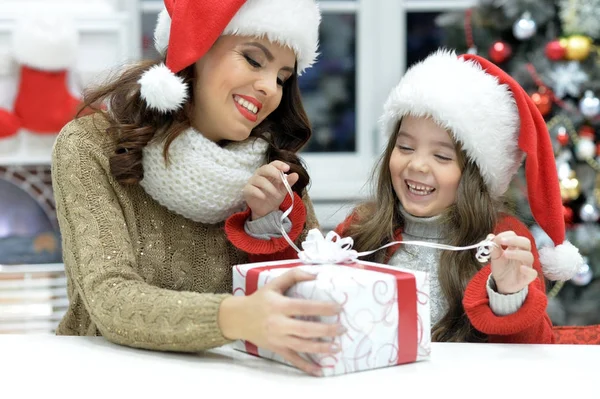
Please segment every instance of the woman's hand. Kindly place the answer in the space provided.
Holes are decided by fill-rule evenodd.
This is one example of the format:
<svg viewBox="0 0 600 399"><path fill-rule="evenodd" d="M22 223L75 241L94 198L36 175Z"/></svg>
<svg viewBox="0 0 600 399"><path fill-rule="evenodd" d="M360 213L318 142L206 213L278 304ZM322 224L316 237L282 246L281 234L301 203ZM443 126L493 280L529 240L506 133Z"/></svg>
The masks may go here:
<svg viewBox="0 0 600 399"><path fill-rule="evenodd" d="M244 297L236 296L225 299L221 304L219 322L223 334L226 338L246 340L261 348L277 353L296 367L310 374L321 375L320 367L301 357L298 353L331 354L339 352L340 348L330 342L336 337L344 334L345 330L341 324L332 324L301 320L293 317L336 316L341 312L341 307L336 303L290 298L283 295L286 290L299 282L313 280L315 276L298 268L295 268L269 282L251 295Z"/></svg>
<svg viewBox="0 0 600 399"><path fill-rule="evenodd" d="M526 237L516 235L513 231L507 231L499 234L493 238L493 242L497 244L492 251L491 256L491 268L492 276L495 282L497 290L500 294L510 294L518 292L522 290L538 277L538 273L533 267L534 257L531 251L531 241Z"/></svg>
<svg viewBox="0 0 600 399"><path fill-rule="evenodd" d="M279 207L288 193L280 176L280 172L286 173L291 168L286 163L279 161L274 161L259 168L246 185L243 190L244 199L251 210L251 220L255 220L279 209ZM298 173L292 173L286 177L290 187L298 181L299 177Z"/></svg>

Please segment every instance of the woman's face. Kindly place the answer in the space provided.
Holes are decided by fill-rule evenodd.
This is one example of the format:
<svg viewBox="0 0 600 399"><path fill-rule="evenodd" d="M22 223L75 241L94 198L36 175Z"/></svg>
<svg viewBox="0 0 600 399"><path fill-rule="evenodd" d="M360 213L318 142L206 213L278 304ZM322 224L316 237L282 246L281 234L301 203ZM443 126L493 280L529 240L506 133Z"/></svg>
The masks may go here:
<svg viewBox="0 0 600 399"><path fill-rule="evenodd" d="M280 105L284 82L293 75L296 60L294 52L289 48L270 42L266 39L229 35L220 37L208 52L195 63L196 81L194 89L194 100L192 118L192 126L209 139L216 142L223 140L242 141L249 137L251 131Z"/></svg>

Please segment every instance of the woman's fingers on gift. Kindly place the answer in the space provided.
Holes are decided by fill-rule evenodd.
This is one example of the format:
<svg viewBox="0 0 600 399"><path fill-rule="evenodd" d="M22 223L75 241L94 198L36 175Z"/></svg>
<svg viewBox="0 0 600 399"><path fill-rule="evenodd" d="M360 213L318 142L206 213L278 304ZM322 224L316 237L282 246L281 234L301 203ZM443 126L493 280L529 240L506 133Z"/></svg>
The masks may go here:
<svg viewBox="0 0 600 399"><path fill-rule="evenodd" d="M301 338L334 338L346 333L346 329L339 323L326 323L311 321L301 320L290 318L288 318L281 322L279 329L287 336L295 336Z"/></svg>
<svg viewBox="0 0 600 399"><path fill-rule="evenodd" d="M281 302L281 309L283 313L289 316L337 316L342 310L341 306L334 302L292 298L284 297Z"/></svg>
<svg viewBox="0 0 600 399"><path fill-rule="evenodd" d="M333 354L338 353L341 349L337 343L333 342L325 342L312 339L305 339L297 337L291 336L286 338L286 346L298 353L319 354Z"/></svg>
<svg viewBox="0 0 600 399"><path fill-rule="evenodd" d="M317 376L321 376L322 374L321 368L317 365L303 358L297 353L292 350L288 348L282 349L275 349L274 351L278 353L286 360L299 369L309 374Z"/></svg>
<svg viewBox="0 0 600 399"><path fill-rule="evenodd" d="M268 282L265 286L275 290L282 294L288 289L297 283L305 281L310 281L315 279L316 275L296 267L286 272L280 276Z"/></svg>

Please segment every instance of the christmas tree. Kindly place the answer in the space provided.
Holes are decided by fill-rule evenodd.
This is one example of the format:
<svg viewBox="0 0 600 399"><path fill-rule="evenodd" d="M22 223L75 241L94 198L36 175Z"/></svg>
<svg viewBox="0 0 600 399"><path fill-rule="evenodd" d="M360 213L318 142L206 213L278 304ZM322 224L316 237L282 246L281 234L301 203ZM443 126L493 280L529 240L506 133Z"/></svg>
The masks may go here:
<svg viewBox="0 0 600 399"><path fill-rule="evenodd" d="M548 284L549 313L555 325L581 325L600 324L600 98L600 6L600 0L482 0L466 11L441 14L436 22L444 31L444 46L455 49L459 53L476 53L494 62L516 79L530 95L545 119L554 145L556 161L564 207L563 211L567 229L567 237L580 251L587 262L581 272L567 283ZM552 243L535 222L528 207L525 181L522 171L514 181L508 196L518 216L529 225L538 246Z"/></svg>

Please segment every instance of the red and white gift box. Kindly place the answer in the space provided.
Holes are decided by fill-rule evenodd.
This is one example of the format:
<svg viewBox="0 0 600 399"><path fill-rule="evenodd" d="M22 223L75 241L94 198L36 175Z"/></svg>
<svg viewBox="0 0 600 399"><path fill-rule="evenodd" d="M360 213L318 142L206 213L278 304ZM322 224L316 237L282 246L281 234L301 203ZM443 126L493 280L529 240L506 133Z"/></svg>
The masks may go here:
<svg viewBox="0 0 600 399"><path fill-rule="evenodd" d="M315 280L297 283L284 294L289 297L338 302L344 308L339 316L314 318L315 321L330 323L340 322L348 331L334 340L343 348L336 354L331 355L299 354L322 367L323 376L330 376L415 362L427 359L430 355L431 332L430 323L429 282L427 273L394 267L358 260L348 264L307 264L297 260L268 262L236 265L233 270L233 295L251 295L270 280L281 275L291 268L298 267L317 275ZM235 341L234 348L255 355L291 365L280 356L246 341Z"/></svg>

